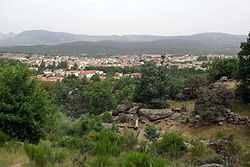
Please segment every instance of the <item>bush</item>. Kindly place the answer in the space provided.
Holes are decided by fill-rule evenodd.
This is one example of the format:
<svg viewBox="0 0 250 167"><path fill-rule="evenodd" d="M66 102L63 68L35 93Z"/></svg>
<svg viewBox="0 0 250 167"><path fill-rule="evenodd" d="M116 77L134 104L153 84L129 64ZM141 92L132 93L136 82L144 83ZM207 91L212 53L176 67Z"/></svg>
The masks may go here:
<svg viewBox="0 0 250 167"><path fill-rule="evenodd" d="M113 122L113 118L111 114L107 111L103 113L105 114L102 115L102 121L105 123L112 123Z"/></svg>
<svg viewBox="0 0 250 167"><path fill-rule="evenodd" d="M243 152L243 148L240 142L234 137L230 138L232 139L229 138L229 142L230 141L226 146L226 150L225 148L226 154L226 162L228 165L229 166L239 166L241 163L241 157Z"/></svg>
<svg viewBox="0 0 250 167"><path fill-rule="evenodd" d="M117 145L112 144L111 141L106 138L105 138L101 140L96 142L96 145L94 153L96 155L106 156L107 155L115 156L115 157L119 156L121 152L121 148Z"/></svg>
<svg viewBox="0 0 250 167"><path fill-rule="evenodd" d="M8 65L4 66L4 68L0 67L0 124L1 130L7 134L12 138L15 138L21 141L28 140L34 143L38 142L41 138L45 137L45 130L48 113L52 113L56 110L48 98L46 92L41 89L39 85L36 81L31 79L32 72L28 68L27 66L20 64L13 67Z"/></svg>
<svg viewBox="0 0 250 167"><path fill-rule="evenodd" d="M188 88L189 92L186 92L191 96L189 97L196 98L197 96L197 92L196 92L198 88L207 86L208 85L208 81L206 77L207 76L199 75L192 75L194 76L190 76L186 79L185 83L185 87Z"/></svg>
<svg viewBox="0 0 250 167"><path fill-rule="evenodd" d="M45 167L48 163L55 164L56 162L60 163L62 162L66 159L67 155L67 154L66 150L62 149L52 149L49 144L45 143L41 143L38 145L29 144L25 142L24 147L24 149L29 158L30 161L32 166Z"/></svg>
<svg viewBox="0 0 250 167"><path fill-rule="evenodd" d="M185 149L184 138L182 137L182 133L177 131L174 131L170 132L165 132L163 139L162 139L155 144L155 148L157 153L160 154L164 154L168 156L175 157L177 157L181 155Z"/></svg>
<svg viewBox="0 0 250 167"><path fill-rule="evenodd" d="M125 140L126 146L126 148L133 149L133 145L134 147L138 142L138 137L140 132L136 132L135 134L132 130L124 130L124 135L123 135Z"/></svg>
<svg viewBox="0 0 250 167"><path fill-rule="evenodd" d="M205 154L206 148L205 144L198 139L194 139L196 140L192 140L191 143L192 145L190 149L190 154L194 156L201 156Z"/></svg>
<svg viewBox="0 0 250 167"><path fill-rule="evenodd" d="M211 164L213 163L220 164L224 165L223 157L221 155L217 154L211 149L206 149L206 150L202 156L198 156L189 154L188 155L186 158L186 163L190 165L191 166L198 166L206 164Z"/></svg>
<svg viewBox="0 0 250 167"><path fill-rule="evenodd" d="M156 129L155 125L148 125L147 123L145 130L144 129L146 139L150 141L150 142L154 142L157 141L160 136L160 133L157 132L157 127Z"/></svg>
<svg viewBox="0 0 250 167"><path fill-rule="evenodd" d="M90 167L116 167L120 166L117 164L120 164L119 159L115 158L117 157L113 157L106 155L102 156L99 155L95 156L88 156L87 160L86 161L86 165Z"/></svg>
<svg viewBox="0 0 250 167"><path fill-rule="evenodd" d="M56 146L62 147L66 147L70 149L77 149L81 140L82 140L81 138L77 137L75 137L65 136L61 138L56 142Z"/></svg>
<svg viewBox="0 0 250 167"><path fill-rule="evenodd" d="M2 146L8 141L9 137L9 136L0 130L0 148Z"/></svg>
<svg viewBox="0 0 250 167"><path fill-rule="evenodd" d="M191 141L191 143L192 145L186 158L186 162L191 165L197 166L198 165L210 164L211 163L224 164L223 159L223 157L217 154L211 149L206 147L206 145L198 139L195 139Z"/></svg>
<svg viewBox="0 0 250 167"><path fill-rule="evenodd" d="M198 95L197 99L195 103L195 108L194 112L199 115L203 123L208 123L217 122L217 118L221 116L224 116L224 108L229 107L229 98L230 100L233 96L232 97L232 92L228 90L225 88L221 88L217 90L211 90L207 88L200 88L198 91Z"/></svg>
<svg viewBox="0 0 250 167"><path fill-rule="evenodd" d="M79 135L83 135L89 133L90 131L94 131L98 132L102 130L103 129L102 124L102 122L100 116L94 115L90 115L88 112L87 114L83 114L77 121L76 125L77 131Z"/></svg>
<svg viewBox="0 0 250 167"><path fill-rule="evenodd" d="M126 153L126 154L123 158L122 165L125 167L158 167L165 167L166 163L167 162L163 159L156 157L151 157L153 156L149 153L141 152L130 151Z"/></svg>

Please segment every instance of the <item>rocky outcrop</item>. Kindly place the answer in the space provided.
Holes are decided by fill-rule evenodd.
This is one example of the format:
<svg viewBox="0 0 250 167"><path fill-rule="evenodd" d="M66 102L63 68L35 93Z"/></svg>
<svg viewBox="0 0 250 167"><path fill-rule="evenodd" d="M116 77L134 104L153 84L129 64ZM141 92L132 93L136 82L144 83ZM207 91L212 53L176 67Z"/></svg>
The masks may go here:
<svg viewBox="0 0 250 167"><path fill-rule="evenodd" d="M102 123L102 126L106 129L112 129L112 125L113 127L112 123Z"/></svg>
<svg viewBox="0 0 250 167"><path fill-rule="evenodd" d="M151 121L155 121L161 119L166 118L171 116L173 112L169 109L140 109L139 113L144 116L149 120Z"/></svg>
<svg viewBox="0 0 250 167"><path fill-rule="evenodd" d="M237 125L249 125L250 123L250 121L248 117L246 116L239 116L235 113L233 112L229 109L225 109L225 118L228 123L231 123Z"/></svg>
<svg viewBox="0 0 250 167"><path fill-rule="evenodd" d="M219 81L222 82L228 82L229 81L227 77L226 76L222 76L224 77L221 77Z"/></svg>
<svg viewBox="0 0 250 167"><path fill-rule="evenodd" d="M212 149L217 153L221 155L225 156L226 150L225 152L226 146L227 146L229 142L228 140L227 140L220 139L216 140L206 144L207 147Z"/></svg>
<svg viewBox="0 0 250 167"><path fill-rule="evenodd" d="M228 85L224 82L217 81L217 82L212 83L207 87L210 89L217 89L221 87L225 87Z"/></svg>

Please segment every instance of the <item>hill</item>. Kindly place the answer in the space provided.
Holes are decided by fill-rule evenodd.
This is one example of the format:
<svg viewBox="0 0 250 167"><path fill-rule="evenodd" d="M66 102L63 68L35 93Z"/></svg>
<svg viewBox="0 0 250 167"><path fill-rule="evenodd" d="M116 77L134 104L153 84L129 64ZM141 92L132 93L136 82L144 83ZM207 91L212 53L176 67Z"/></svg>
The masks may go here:
<svg viewBox="0 0 250 167"><path fill-rule="evenodd" d="M39 30L34 30L32 31L26 31L8 38L0 39L0 52L9 52L32 53L40 53L69 55L94 54L131 54L140 53L138 54L147 53L162 53L164 52L176 54L178 53L183 54L192 54L196 55L205 54L238 54L240 43L246 39L246 36L242 35L235 35L220 33L204 33L187 36L156 36L144 35L104 36L93 36L81 35L59 32L54 32Z"/></svg>

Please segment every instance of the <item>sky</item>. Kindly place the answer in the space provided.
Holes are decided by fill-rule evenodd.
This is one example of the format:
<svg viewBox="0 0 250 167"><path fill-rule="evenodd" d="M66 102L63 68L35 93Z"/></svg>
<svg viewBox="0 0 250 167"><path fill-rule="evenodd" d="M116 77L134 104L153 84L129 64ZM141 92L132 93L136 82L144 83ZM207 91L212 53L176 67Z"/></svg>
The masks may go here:
<svg viewBox="0 0 250 167"><path fill-rule="evenodd" d="M186 35L207 32L221 32L225 33L247 35L250 31L250 0L0 0L0 32L5 33L11 32L18 33L28 30L46 30L58 32L65 32L90 35L123 35L127 34L150 35Z"/></svg>

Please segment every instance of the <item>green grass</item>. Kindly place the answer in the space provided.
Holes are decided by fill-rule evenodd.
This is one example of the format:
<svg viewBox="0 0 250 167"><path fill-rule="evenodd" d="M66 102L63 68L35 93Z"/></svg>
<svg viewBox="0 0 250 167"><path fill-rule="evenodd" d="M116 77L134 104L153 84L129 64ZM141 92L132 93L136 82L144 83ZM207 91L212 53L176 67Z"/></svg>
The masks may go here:
<svg viewBox="0 0 250 167"><path fill-rule="evenodd" d="M17 148L14 150L9 150L9 149L4 147L0 147L0 167L11 167L13 165L20 163L28 163L29 161L27 155L26 156L25 152L22 147Z"/></svg>

